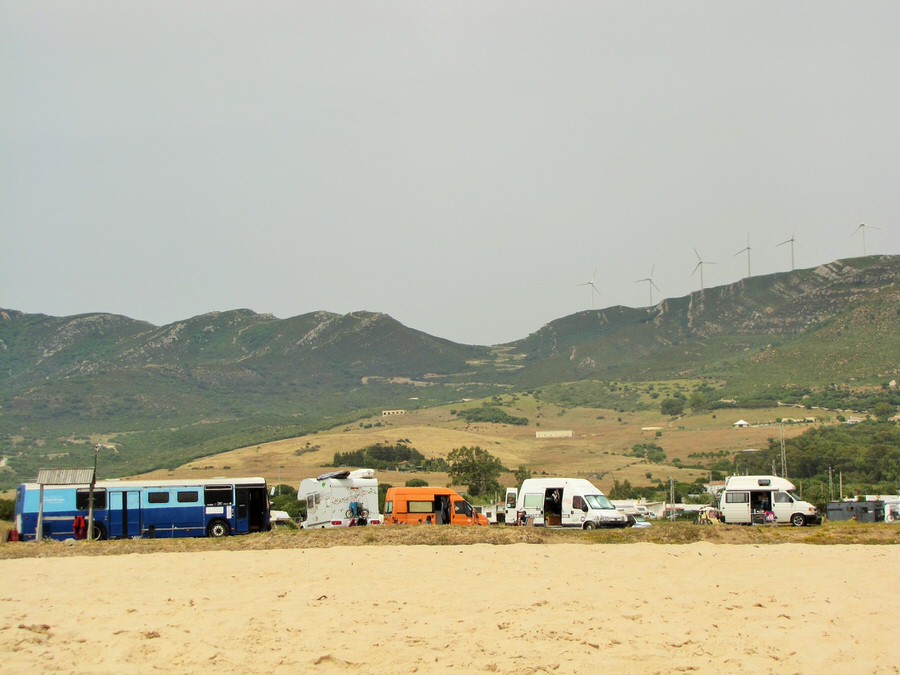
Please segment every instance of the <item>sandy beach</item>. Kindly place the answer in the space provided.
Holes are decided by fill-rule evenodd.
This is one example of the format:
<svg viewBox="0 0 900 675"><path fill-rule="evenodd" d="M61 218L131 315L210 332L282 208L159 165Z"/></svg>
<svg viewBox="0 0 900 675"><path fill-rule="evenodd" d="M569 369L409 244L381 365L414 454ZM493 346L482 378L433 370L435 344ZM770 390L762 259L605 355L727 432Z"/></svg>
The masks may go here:
<svg viewBox="0 0 900 675"><path fill-rule="evenodd" d="M479 671L510 673L584 673L602 668L627 673L699 672L896 673L900 662L900 643L891 627L896 615L896 577L900 567L900 548L895 546L723 545L699 543L687 545L514 545L338 547L319 549L229 551L0 560L0 672L272 672L373 673Z"/></svg>

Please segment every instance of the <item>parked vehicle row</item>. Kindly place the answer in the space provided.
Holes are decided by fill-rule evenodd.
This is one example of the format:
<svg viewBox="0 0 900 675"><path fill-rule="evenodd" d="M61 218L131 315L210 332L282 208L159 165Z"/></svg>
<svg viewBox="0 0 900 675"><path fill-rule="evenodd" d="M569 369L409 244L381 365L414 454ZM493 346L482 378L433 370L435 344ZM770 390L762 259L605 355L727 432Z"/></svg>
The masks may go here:
<svg viewBox="0 0 900 675"><path fill-rule="evenodd" d="M19 540L86 538L86 519L93 519L92 539L202 536L217 537L270 530L273 520L284 521L287 514L271 513L265 478L217 478L196 480L143 481L101 481L92 486L21 484L16 492L13 538ZM379 509L378 481L372 468L330 472L301 482L297 498L306 505L306 515L299 527L306 529L382 525L488 526L489 518L454 490L443 487L391 487L386 491L383 515ZM504 503L506 524L583 529L637 527L651 527L639 513L620 512L600 490L585 478L527 478L519 488L507 488ZM744 524L789 523L798 526L822 522L817 507L799 498L791 481L775 476L731 476L720 494L717 518L725 523Z"/></svg>

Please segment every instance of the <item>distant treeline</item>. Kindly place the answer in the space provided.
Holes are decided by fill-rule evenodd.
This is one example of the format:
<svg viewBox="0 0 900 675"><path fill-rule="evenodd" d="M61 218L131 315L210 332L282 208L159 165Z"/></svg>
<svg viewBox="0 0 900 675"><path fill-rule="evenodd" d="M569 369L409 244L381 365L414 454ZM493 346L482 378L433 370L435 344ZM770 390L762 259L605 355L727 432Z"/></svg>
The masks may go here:
<svg viewBox="0 0 900 675"><path fill-rule="evenodd" d="M895 493L900 482L900 424L888 421L866 421L857 424L810 428L801 435L785 441L788 475L793 482L812 480L820 484L828 484L830 468L833 485L840 476L847 490L889 494ZM771 438L766 450L741 459L741 473L769 474L773 465L780 466L781 441L777 438Z"/></svg>
<svg viewBox="0 0 900 675"><path fill-rule="evenodd" d="M887 404L896 407L900 406L900 389L885 386L880 389L862 390L855 390L843 385L831 385L825 388L817 389L802 387L780 387L766 391L764 395L747 395L739 397L733 401L724 401L719 399L719 394L708 388L693 392L688 399L688 405L695 411L740 407L745 409L750 408L772 408L780 404L793 405L801 405L807 408L822 408L830 410L847 410L863 413L872 411L880 404Z"/></svg>
<svg viewBox="0 0 900 675"><path fill-rule="evenodd" d="M505 424L521 426L527 426L529 422L528 418L513 416L497 405L493 403L485 403L481 407L450 411L452 413L470 423L488 423Z"/></svg>
<svg viewBox="0 0 900 675"><path fill-rule="evenodd" d="M400 469L405 467L438 472L446 472L449 468L447 461L443 458L428 459L420 452L402 441L392 445L378 443L356 450L343 453L335 453L332 465L336 467L356 466L381 470Z"/></svg>

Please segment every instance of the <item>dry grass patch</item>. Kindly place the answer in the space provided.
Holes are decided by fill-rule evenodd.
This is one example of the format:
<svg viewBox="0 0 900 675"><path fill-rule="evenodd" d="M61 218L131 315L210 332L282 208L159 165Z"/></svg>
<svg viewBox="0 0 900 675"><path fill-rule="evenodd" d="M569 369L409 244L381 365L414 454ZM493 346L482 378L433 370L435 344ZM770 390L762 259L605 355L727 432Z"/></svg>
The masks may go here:
<svg viewBox="0 0 900 675"><path fill-rule="evenodd" d="M84 542L0 543L0 559L97 555L115 555L172 552L194 552L320 548L343 546L455 546L480 544L503 545L522 543L545 545L564 543L583 545L645 543L680 545L702 541L721 544L770 545L786 543L821 545L900 545L900 526L883 524L829 523L819 527L760 526L750 527L718 525L700 526L684 522L657 522L649 529L600 530L590 531L496 526L485 528L427 527L368 527L337 530L281 531L216 539L196 538L168 540L154 539Z"/></svg>

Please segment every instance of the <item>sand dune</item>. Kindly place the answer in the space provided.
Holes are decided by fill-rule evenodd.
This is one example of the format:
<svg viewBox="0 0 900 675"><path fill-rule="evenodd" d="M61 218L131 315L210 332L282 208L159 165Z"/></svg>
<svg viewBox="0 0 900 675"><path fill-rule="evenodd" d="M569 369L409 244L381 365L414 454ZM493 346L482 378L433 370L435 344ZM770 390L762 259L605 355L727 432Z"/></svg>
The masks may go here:
<svg viewBox="0 0 900 675"><path fill-rule="evenodd" d="M896 578L900 565L900 548L893 546L743 546L701 543L681 546L646 544L621 545L391 546L249 551L220 551L91 557L35 558L0 561L0 672L153 672L264 672L377 673L462 671L584 673L603 668L625 673L716 672L896 673L900 662L900 643L890 628L896 612Z"/></svg>

